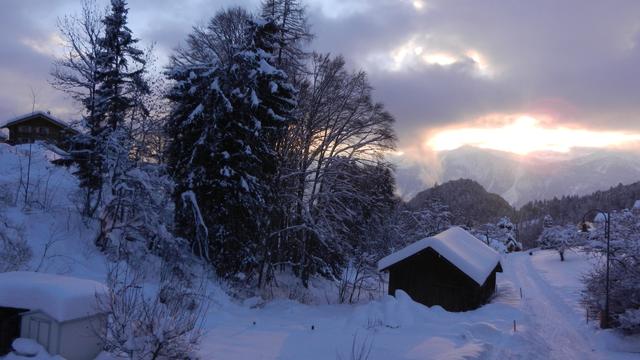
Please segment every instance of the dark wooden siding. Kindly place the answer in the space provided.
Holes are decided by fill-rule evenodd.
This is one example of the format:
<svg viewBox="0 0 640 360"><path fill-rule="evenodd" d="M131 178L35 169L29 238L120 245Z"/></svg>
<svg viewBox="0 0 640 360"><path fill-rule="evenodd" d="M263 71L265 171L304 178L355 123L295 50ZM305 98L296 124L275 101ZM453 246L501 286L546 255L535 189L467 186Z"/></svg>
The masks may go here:
<svg viewBox="0 0 640 360"><path fill-rule="evenodd" d="M27 311L27 309L21 309L5 307L0 307L0 356L5 355L11 351L11 345L13 341L20 336L20 314Z"/></svg>
<svg viewBox="0 0 640 360"><path fill-rule="evenodd" d="M8 142L12 144L19 144L30 143L39 140L46 141L61 147L65 147L70 137L74 135L72 131L49 121L41 116L35 116L32 118L28 119L7 127L9 130L9 137Z"/></svg>
<svg viewBox="0 0 640 360"><path fill-rule="evenodd" d="M496 268L481 287L463 272L431 248L428 248L394 265L389 268L389 294L393 295L398 288L404 291L416 301L428 306L439 305L449 311L462 311L474 309L487 302L495 290Z"/></svg>

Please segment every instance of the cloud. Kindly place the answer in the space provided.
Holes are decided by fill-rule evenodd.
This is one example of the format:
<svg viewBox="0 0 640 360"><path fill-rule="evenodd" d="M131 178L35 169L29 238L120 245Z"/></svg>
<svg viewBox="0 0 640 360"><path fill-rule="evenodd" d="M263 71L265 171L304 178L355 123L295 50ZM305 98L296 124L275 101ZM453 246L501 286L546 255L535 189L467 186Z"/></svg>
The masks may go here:
<svg viewBox="0 0 640 360"><path fill-rule="evenodd" d="M430 0L307 0L307 6L316 39L311 49L345 55L351 68L367 70L378 100L383 102L396 117L401 149L420 145L426 132L436 128L465 124L492 113L515 114L524 113L547 114L563 124L569 122L588 129L606 129L624 131L640 131L640 101L640 23L637 19L640 3L633 0L620 0L615 4L577 0L504 1ZM0 59L0 73L5 75L0 86L0 117L9 117L30 107L29 85L39 88L43 107L62 108L71 104L62 95L49 88L46 80L51 65L56 18L80 10L80 0L5 0L0 18L0 45L3 55ZM161 62L183 41L194 25L203 23L222 7L236 5L256 10L260 0L233 0L139 1L130 1L130 19L132 31L146 44L155 43Z"/></svg>

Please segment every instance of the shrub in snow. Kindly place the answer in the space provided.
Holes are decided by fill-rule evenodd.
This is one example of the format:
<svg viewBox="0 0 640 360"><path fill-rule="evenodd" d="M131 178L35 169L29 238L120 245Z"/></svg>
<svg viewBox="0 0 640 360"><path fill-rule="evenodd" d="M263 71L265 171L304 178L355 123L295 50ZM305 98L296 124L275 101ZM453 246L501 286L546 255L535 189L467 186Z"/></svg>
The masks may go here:
<svg viewBox="0 0 640 360"><path fill-rule="evenodd" d="M342 356L338 355L337 358L339 360L365 360L369 359L372 349L373 345L373 341L367 336L360 340L357 333L353 335L353 339L351 345L351 349L348 356Z"/></svg>
<svg viewBox="0 0 640 360"><path fill-rule="evenodd" d="M618 316L618 320L620 324L620 328L629 333L640 333L640 309L627 309L626 311Z"/></svg>
<svg viewBox="0 0 640 360"><path fill-rule="evenodd" d="M32 258L33 254L31 249L23 236L23 230L21 227L11 224L5 216L0 211L0 272L4 272L20 270L24 269Z"/></svg>
<svg viewBox="0 0 640 360"><path fill-rule="evenodd" d="M109 298L100 302L101 309L110 313L107 329L104 339L106 351L116 356L125 356L131 359L186 359L195 358L195 352L201 333L200 327L203 316L205 299L203 285L193 286L171 273L167 266L162 267L162 277L158 290L151 289L150 285L143 283L141 275L123 262L112 266L108 275L108 284L110 289Z"/></svg>

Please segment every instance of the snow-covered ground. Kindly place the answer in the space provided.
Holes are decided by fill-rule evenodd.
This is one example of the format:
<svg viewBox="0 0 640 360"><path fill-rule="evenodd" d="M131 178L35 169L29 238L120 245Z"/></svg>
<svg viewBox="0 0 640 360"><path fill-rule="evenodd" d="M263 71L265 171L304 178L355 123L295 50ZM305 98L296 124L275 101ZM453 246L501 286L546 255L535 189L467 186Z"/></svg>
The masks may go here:
<svg viewBox="0 0 640 360"><path fill-rule="evenodd" d="M449 313L438 307L426 308L401 295L396 299L389 297L363 305L304 305L288 301L274 301L263 308L255 309L227 304L212 306L207 324L208 332L202 340L201 354L204 359L351 359L352 347L366 349L371 360L380 359L640 359L640 338L623 338L612 331L599 330L595 322L585 323L584 311L579 305L580 275L590 267L590 261L585 254L570 251L565 262L560 262L558 254L552 251L540 251L531 256L526 253L508 254L503 259L504 274L498 274L498 293L493 302L477 310L463 313ZM520 287L524 295L520 299Z"/></svg>
<svg viewBox="0 0 640 360"><path fill-rule="evenodd" d="M579 304L581 274L591 266L590 261L583 253L568 252L564 263L553 251L539 251L530 256L526 253L502 255L503 274L498 274L498 293L491 303L474 311L450 314L439 307L428 308L413 302L406 296L386 297L359 305L306 305L286 300L274 300L261 307L250 307L251 300L243 305L233 301L214 282L209 287L210 304L200 348L201 359L239 360L246 359L305 359L352 359L352 351L369 353L369 360L420 359L640 359L640 338L623 338L612 331L599 330L595 322L586 323L584 310ZM106 260L92 243L96 225L83 222L76 208L77 182L67 169L50 166L40 148L32 159L31 188L33 205L26 209L13 197L19 193L20 174L25 176L25 146L15 148L0 144L0 191L10 198L0 198L0 215L13 226L21 228L34 253L27 270L70 275L105 282Z"/></svg>

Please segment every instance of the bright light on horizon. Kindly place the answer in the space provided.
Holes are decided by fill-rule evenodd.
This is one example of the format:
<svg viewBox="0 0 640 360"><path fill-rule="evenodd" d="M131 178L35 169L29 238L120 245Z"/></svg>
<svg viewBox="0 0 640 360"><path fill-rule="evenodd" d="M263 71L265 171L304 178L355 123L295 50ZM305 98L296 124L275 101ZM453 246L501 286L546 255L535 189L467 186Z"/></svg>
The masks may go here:
<svg viewBox="0 0 640 360"><path fill-rule="evenodd" d="M611 131L599 131L558 126L549 126L532 116L522 115L515 118L505 124L491 127L485 126L451 128L435 132L426 142L426 146L436 151L453 150L466 145L509 152L524 155L534 152L547 151L566 153L577 147L602 148L617 146L636 141L640 141L640 134Z"/></svg>

